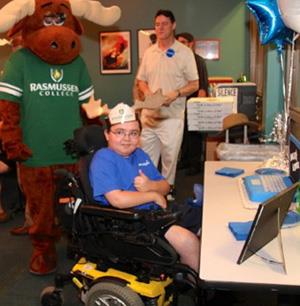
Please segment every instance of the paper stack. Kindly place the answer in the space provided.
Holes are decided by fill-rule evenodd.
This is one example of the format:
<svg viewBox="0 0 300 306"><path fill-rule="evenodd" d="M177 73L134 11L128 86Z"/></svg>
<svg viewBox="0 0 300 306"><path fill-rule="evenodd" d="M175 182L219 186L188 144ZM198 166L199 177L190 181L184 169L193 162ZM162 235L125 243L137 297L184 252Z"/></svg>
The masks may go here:
<svg viewBox="0 0 300 306"><path fill-rule="evenodd" d="M187 101L187 107L188 131L221 131L223 126L223 118L228 115L236 111L236 100L231 96L227 96L225 97L214 97L196 98L192 98Z"/></svg>

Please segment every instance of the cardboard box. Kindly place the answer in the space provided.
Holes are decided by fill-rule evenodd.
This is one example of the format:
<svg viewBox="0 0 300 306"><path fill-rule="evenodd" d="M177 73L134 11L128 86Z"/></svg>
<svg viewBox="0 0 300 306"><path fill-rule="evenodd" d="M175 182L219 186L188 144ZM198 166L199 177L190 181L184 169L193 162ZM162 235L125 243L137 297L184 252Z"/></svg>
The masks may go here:
<svg viewBox="0 0 300 306"><path fill-rule="evenodd" d="M187 113L188 131L221 131L223 126L223 118L230 114L234 112L234 109L236 109L234 97L230 96L220 97L198 98L192 98L187 101Z"/></svg>

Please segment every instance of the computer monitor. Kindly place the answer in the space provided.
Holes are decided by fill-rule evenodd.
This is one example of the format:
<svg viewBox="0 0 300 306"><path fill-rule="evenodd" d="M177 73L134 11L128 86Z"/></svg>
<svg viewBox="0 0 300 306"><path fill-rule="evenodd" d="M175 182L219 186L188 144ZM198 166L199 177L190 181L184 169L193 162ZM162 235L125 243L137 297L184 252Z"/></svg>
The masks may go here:
<svg viewBox="0 0 300 306"><path fill-rule="evenodd" d="M283 223L285 217L293 200L295 192L299 186L298 182L287 188L275 196L264 202L259 205L258 209L253 222L249 233L242 250L237 262L238 264L242 263L253 255L268 243L280 234L280 229Z"/></svg>
<svg viewBox="0 0 300 306"><path fill-rule="evenodd" d="M251 82L240 82L242 83L236 82L238 83L221 83L216 85L216 94L220 96L227 95L231 95L237 88L237 112L246 114L250 121L257 121L257 116L256 93L256 84Z"/></svg>

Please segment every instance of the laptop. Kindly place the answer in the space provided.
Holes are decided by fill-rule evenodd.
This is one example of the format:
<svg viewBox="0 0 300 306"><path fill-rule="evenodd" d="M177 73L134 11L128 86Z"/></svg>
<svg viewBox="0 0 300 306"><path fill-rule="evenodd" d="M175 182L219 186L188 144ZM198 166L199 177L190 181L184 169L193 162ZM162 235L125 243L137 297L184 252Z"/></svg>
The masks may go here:
<svg viewBox="0 0 300 306"><path fill-rule="evenodd" d="M243 177L239 181L239 187L242 196L243 202L247 208L257 208L260 203L266 201L299 180L300 174L299 159L300 149L300 141L294 135L290 134L289 139L289 176L282 174L271 174L268 172L265 174L255 174Z"/></svg>
<svg viewBox="0 0 300 306"><path fill-rule="evenodd" d="M293 184L292 180L289 176L285 176L280 174L272 174L264 175L257 174L253 175L247 176L243 178L246 191L250 201L257 202L263 202L269 199L275 195Z"/></svg>
<svg viewBox="0 0 300 306"><path fill-rule="evenodd" d="M257 211L249 233L241 252L237 262L239 265L253 255L268 243L280 234L280 229L283 223L285 217L293 200L295 193L299 187L299 183L298 182L287 188L270 199L260 204Z"/></svg>

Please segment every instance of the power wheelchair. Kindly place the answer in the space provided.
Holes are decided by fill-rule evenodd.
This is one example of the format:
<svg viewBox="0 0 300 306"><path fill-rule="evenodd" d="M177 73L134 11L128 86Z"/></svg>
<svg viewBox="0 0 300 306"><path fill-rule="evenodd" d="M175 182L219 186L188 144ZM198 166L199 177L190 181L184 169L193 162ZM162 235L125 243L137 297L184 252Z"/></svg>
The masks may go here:
<svg viewBox="0 0 300 306"><path fill-rule="evenodd" d="M41 305L46 306L63 306L63 288L65 284L72 283L78 288L80 299L86 306L98 305L147 306L153 305L161 306L178 305L178 291L193 288L195 304L199 305L200 293L199 279L197 273L185 265L179 263L177 254L164 238L162 233L170 226L176 222L179 216L177 212L159 210L154 211L119 210L112 207L102 206L93 200L91 188L89 184L88 173L89 164L95 151L106 145L102 127L97 125L90 125L74 131L74 139L66 141L66 148L69 153L79 156L79 175L74 174L62 169L57 171L57 190L56 194L57 210L57 215L61 225L68 238L67 252L69 257L76 259L76 263L68 275L56 274L55 279L55 286L45 288L41 294Z"/></svg>

